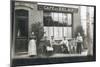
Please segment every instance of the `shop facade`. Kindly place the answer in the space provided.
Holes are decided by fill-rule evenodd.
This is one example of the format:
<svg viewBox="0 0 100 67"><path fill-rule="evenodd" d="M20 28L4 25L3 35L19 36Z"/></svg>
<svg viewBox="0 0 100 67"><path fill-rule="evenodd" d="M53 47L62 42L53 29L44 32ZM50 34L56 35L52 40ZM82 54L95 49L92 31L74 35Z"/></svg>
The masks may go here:
<svg viewBox="0 0 100 67"><path fill-rule="evenodd" d="M30 35L31 37L32 29L32 24L39 23L37 22L41 23L41 26L43 26L44 32L44 36L42 37L46 36L49 41L52 36L53 36L55 40L62 40L64 36L65 37L68 39L76 38L75 37L75 33L78 26L81 26L80 8L79 6L66 5L64 6L58 4L56 5L57 4L49 5L51 4L46 4L34 2L15 2L14 15L15 15L14 20L15 18L14 25L15 23L14 31L15 31L13 36L15 41L15 46L14 44L15 49L15 53L23 52L27 52L28 42Z"/></svg>

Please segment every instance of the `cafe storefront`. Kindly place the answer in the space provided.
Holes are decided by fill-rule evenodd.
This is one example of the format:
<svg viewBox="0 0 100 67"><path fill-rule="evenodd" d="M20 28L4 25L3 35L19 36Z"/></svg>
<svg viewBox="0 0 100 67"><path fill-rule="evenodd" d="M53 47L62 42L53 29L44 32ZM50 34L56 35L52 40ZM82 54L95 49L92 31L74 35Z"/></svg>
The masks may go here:
<svg viewBox="0 0 100 67"><path fill-rule="evenodd" d="M40 22L44 29L44 34L45 32L44 36L47 36L47 39L50 40L51 36L53 36L55 40L62 40L64 36L65 37L68 39L71 39L75 37L75 34L77 27L81 25L80 14L80 8L79 6L65 5L66 6L62 5L55 4L49 5L51 4L46 4L34 2L35 3L25 2L15 2L15 20L14 24L15 24L14 32L15 30L14 34L16 35L13 35L16 43L15 44L14 46L16 47L15 49L15 53L26 52L27 52L28 42L29 38L31 35L32 30L31 27L33 23L35 23Z"/></svg>

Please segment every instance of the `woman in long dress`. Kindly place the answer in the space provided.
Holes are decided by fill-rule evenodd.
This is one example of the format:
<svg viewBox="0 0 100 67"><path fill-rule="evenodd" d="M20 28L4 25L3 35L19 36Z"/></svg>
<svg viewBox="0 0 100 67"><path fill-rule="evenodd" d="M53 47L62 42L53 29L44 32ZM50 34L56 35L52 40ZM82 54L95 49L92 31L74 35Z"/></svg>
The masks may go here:
<svg viewBox="0 0 100 67"><path fill-rule="evenodd" d="M31 56L36 56L37 54L36 46L36 42L34 34L34 32L32 32L32 36L30 38L28 46L28 55Z"/></svg>

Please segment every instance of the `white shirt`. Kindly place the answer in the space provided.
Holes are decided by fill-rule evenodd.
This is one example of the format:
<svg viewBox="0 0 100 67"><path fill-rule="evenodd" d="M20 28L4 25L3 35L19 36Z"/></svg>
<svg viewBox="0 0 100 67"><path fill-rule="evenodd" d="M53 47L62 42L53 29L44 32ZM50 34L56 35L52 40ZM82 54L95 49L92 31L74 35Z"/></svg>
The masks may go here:
<svg viewBox="0 0 100 67"><path fill-rule="evenodd" d="M53 39L54 40L50 40L50 44L51 46L55 44L55 40Z"/></svg>
<svg viewBox="0 0 100 67"><path fill-rule="evenodd" d="M83 40L82 36L77 36L77 40L78 42L82 42Z"/></svg>
<svg viewBox="0 0 100 67"><path fill-rule="evenodd" d="M60 44L65 44L68 48L68 40L62 40Z"/></svg>

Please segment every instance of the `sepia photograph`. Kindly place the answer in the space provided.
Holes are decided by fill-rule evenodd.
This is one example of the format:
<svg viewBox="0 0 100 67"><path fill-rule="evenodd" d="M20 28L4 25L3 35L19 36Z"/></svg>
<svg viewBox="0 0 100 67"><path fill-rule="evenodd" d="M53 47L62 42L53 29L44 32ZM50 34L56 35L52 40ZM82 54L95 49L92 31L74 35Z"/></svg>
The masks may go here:
<svg viewBox="0 0 100 67"><path fill-rule="evenodd" d="M57 63L63 63L88 61L95 61L95 48L96 50L95 43L95 22L96 24L95 16L96 6L94 5L86 5L70 4L54 3L44 2L26 1L19 1L15 0L11 2L11 10L12 8L11 17L12 21L11 22L11 45L11 64L12 66L29 65L48 64Z"/></svg>

